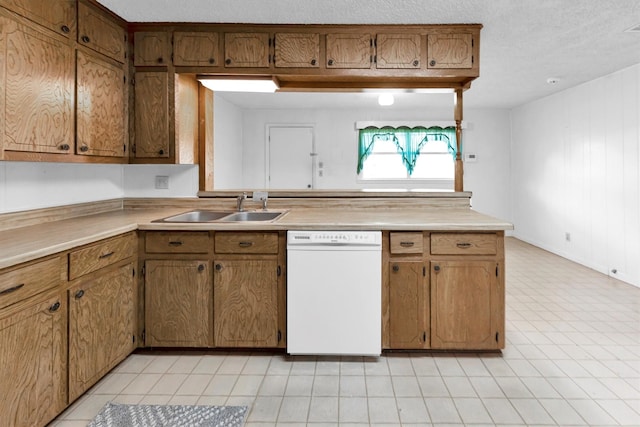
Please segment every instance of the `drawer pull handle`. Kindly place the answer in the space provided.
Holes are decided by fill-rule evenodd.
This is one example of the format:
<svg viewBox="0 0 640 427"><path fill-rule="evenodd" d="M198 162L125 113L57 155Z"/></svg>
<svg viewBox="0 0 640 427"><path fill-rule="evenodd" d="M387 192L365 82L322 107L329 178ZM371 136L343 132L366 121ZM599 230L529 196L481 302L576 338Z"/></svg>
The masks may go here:
<svg viewBox="0 0 640 427"><path fill-rule="evenodd" d="M49 311L51 312L55 312L59 309L61 305L59 301L50 306Z"/></svg>
<svg viewBox="0 0 640 427"><path fill-rule="evenodd" d="M400 241L400 246L405 247L412 247L414 246L414 242L406 241L402 241L401 243Z"/></svg>
<svg viewBox="0 0 640 427"><path fill-rule="evenodd" d="M105 254L100 255L99 258L99 259L103 259L111 257L114 253L113 251Z"/></svg>
<svg viewBox="0 0 640 427"><path fill-rule="evenodd" d="M85 292L83 291L85 290L80 290L75 293L75 298L78 299L82 298L83 297Z"/></svg>
<svg viewBox="0 0 640 427"><path fill-rule="evenodd" d="M183 245L183 242L181 241L170 241L169 244L171 246L179 246Z"/></svg>
<svg viewBox="0 0 640 427"><path fill-rule="evenodd" d="M472 246L471 243L458 243L455 245L459 248L465 249L470 247Z"/></svg>
<svg viewBox="0 0 640 427"><path fill-rule="evenodd" d="M24 283L22 283L17 285L16 285L6 289L0 291L0 295L5 295L13 292L18 290L23 287L24 287Z"/></svg>
<svg viewBox="0 0 640 427"><path fill-rule="evenodd" d="M243 241L239 242L239 246L245 248L250 247L254 244L252 243L254 242Z"/></svg>

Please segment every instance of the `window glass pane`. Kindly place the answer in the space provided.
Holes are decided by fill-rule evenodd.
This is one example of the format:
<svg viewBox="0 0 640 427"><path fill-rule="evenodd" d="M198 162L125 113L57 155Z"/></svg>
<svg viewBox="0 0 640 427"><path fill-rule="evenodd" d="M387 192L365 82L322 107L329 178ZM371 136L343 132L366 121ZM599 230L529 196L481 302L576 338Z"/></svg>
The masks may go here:
<svg viewBox="0 0 640 427"><path fill-rule="evenodd" d="M420 151L422 153L448 153L448 141L427 141L422 147Z"/></svg>
<svg viewBox="0 0 640 427"><path fill-rule="evenodd" d="M455 164L452 157L448 152L441 154L421 154L418 158L411 177L415 179L419 178L424 179L444 178L451 179L454 177Z"/></svg>
<svg viewBox="0 0 640 427"><path fill-rule="evenodd" d="M399 154L371 154L366 160L362 171L361 178L366 179L400 179L407 178L407 172Z"/></svg>
<svg viewBox="0 0 640 427"><path fill-rule="evenodd" d="M372 153L397 153L397 146L392 137L387 140L381 138L377 138L374 143Z"/></svg>

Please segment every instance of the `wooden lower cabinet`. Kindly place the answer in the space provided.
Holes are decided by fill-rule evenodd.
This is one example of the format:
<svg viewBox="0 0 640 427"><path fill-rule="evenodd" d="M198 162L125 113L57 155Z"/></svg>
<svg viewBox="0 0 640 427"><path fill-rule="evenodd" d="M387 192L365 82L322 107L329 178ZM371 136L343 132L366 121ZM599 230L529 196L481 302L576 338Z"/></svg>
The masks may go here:
<svg viewBox="0 0 640 427"><path fill-rule="evenodd" d="M429 332L428 328L429 316L429 287L425 272L425 264L421 261L395 261L391 260L389 271L389 343L391 348L398 349L420 349L429 347Z"/></svg>
<svg viewBox="0 0 640 427"><path fill-rule="evenodd" d="M75 400L100 379L111 369L130 354L136 346L135 340L136 326L136 296L134 276L134 264L130 263L95 276L72 286L68 291L69 307L69 402Z"/></svg>
<svg viewBox="0 0 640 427"><path fill-rule="evenodd" d="M280 332L278 328L278 276L279 268L277 259L216 259L214 270L214 308L215 342L218 347L278 347Z"/></svg>
<svg viewBox="0 0 640 427"><path fill-rule="evenodd" d="M19 310L12 308L0 312L0 379L0 424L17 427L44 426L67 406L67 304L62 291L56 295L45 297L38 296L33 298Z"/></svg>
<svg viewBox="0 0 640 427"><path fill-rule="evenodd" d="M501 267L496 261L451 261L447 260L437 261L432 260L430 264L431 288L431 347L435 349L469 349L482 350L504 348L504 295L503 280L499 280Z"/></svg>
<svg viewBox="0 0 640 427"><path fill-rule="evenodd" d="M145 346L150 347L213 347L212 309L213 291L209 264L209 260L146 260L145 265Z"/></svg>

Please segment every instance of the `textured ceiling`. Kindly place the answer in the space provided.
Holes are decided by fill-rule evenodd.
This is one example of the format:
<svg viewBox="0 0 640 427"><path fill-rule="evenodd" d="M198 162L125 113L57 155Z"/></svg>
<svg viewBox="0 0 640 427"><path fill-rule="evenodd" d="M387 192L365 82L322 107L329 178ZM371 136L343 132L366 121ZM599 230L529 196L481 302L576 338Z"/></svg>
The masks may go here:
<svg viewBox="0 0 640 427"><path fill-rule="evenodd" d="M291 23L312 24L408 24L482 23L481 40L480 76L465 94L465 107L511 108L627 67L640 63L640 32L625 32L629 27L640 25L640 0L341 0L110 0L97 0L129 22ZM546 83L550 76L560 81L553 85Z"/></svg>

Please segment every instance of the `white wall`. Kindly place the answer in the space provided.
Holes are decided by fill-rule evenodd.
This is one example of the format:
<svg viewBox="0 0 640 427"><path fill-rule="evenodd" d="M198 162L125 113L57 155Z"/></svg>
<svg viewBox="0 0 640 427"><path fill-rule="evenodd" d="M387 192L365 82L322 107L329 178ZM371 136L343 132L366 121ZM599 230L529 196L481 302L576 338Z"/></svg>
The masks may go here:
<svg viewBox="0 0 640 427"><path fill-rule="evenodd" d="M166 197L197 197L199 186L198 165L124 165L124 178L123 183L124 193L124 197L138 198L153 197L163 198ZM155 189L155 176L167 176L169 180L169 189Z"/></svg>
<svg viewBox="0 0 640 427"><path fill-rule="evenodd" d="M640 64L512 110L512 193L515 236L543 248L640 287L640 177L639 173L640 95ZM566 233L570 233L570 241L566 241Z"/></svg>
<svg viewBox="0 0 640 427"><path fill-rule="evenodd" d="M315 141L318 161L324 164L324 177L317 177L317 189L355 189L373 186L357 181L356 169L357 163L357 141L358 135L355 125L355 121L436 121L453 119L453 107L449 110L406 110L300 109L265 110L259 109L243 110L244 146L244 188L265 188L265 169L266 124L311 124L315 126ZM467 126L463 133L463 150L477 154L478 162L465 164L465 190L473 191L473 206L479 211L506 219L511 218L509 180L510 119L508 110L469 110L464 115ZM381 187L376 184L372 187Z"/></svg>
<svg viewBox="0 0 640 427"><path fill-rule="evenodd" d="M244 188L243 179L243 147L242 143L243 131L242 113L240 109L214 93L214 188L218 190L227 189L235 189Z"/></svg>

